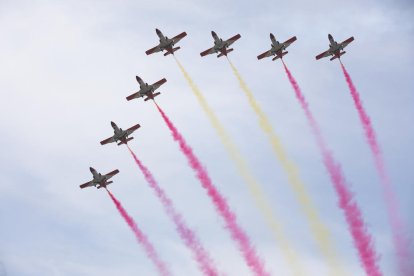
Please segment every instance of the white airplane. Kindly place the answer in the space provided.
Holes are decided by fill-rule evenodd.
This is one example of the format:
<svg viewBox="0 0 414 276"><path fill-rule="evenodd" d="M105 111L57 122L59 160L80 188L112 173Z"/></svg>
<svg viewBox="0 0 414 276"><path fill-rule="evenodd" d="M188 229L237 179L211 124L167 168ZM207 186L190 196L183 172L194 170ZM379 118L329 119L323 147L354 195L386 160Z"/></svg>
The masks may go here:
<svg viewBox="0 0 414 276"><path fill-rule="evenodd" d="M146 54L149 55L158 52L166 50L166 53L164 53L164 57L170 54L175 54L173 53L181 48L179 47L175 47L174 49L174 45L187 35L186 32L182 32L182 33L172 38L171 39L163 35L163 33L158 29L156 29L156 32L159 38L159 45L156 46L146 51Z"/></svg>
<svg viewBox="0 0 414 276"><path fill-rule="evenodd" d="M100 142L101 146L109 143L116 142L118 146L124 144L126 144L133 139L135 139L132 137L128 138L128 136L132 134L135 130L136 130L141 127L140 126L139 124L135 125L130 128L126 130L122 130L122 128L120 128L113 122L111 122L111 125L114 131L114 135L111 137L104 140Z"/></svg>
<svg viewBox="0 0 414 276"><path fill-rule="evenodd" d="M140 77L136 76L136 79L140 86L140 90L137 92L125 98L129 101L136 98L144 97L147 97L143 100L146 101L150 99L153 99L160 94L160 92L154 93L159 87L167 81L165 78L162 79L155 83L151 85L147 84L149 83L144 83L144 82Z"/></svg>
<svg viewBox="0 0 414 276"><path fill-rule="evenodd" d="M221 53L217 56L218 58L222 56L228 56L226 55L235 49L226 49L230 46L237 40L241 37L240 34L238 34L228 39L223 41L223 39L219 38L216 33L213 30L211 33L214 39L214 45L213 47L202 52L200 54L202 57L209 54L212 54L220 52Z"/></svg>
<svg viewBox="0 0 414 276"><path fill-rule="evenodd" d="M114 182L112 181L107 181L115 175L119 173L119 170L115 170L111 172L104 175L101 174L97 172L94 168L90 167L90 170L93 176L93 180L85 183L81 185L80 186L81 189L94 186L98 189L103 188L101 187L105 188L110 184Z"/></svg>
<svg viewBox="0 0 414 276"><path fill-rule="evenodd" d="M271 45L271 49L263 53L256 57L259 59L259 60L266 57L275 56L272 60L273 61L279 58L281 58L288 53L288 51L284 52L289 45L298 39L295 36L282 43L280 43L276 40L274 35L270 32Z"/></svg>
<svg viewBox="0 0 414 276"><path fill-rule="evenodd" d="M337 58L339 58L347 52L343 51L343 49L350 43L354 40L354 37L351 37L340 43L337 43L333 38L331 34L327 34L330 42L329 49L326 51L316 56L316 60L318 60L325 57L332 56L334 57L330 58L331 61Z"/></svg>

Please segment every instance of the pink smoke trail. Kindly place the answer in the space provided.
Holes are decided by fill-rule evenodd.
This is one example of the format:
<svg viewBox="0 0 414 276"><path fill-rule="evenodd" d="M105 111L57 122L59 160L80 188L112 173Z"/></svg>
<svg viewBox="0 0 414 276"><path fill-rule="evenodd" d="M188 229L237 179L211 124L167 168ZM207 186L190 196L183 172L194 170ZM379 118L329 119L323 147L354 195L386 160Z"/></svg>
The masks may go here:
<svg viewBox="0 0 414 276"><path fill-rule="evenodd" d="M162 261L152 245L146 236L138 227L135 221L129 215L118 200L115 197L107 188L106 190L114 203L119 212L134 233L138 242L142 245L149 259L153 262L161 276L167 276L171 275L171 274L165 263Z"/></svg>
<svg viewBox="0 0 414 276"><path fill-rule="evenodd" d="M150 186L154 191L164 207L165 210L168 215L173 221L180 236L183 240L188 248L191 250L195 257L203 274L209 276L214 276L218 275L217 270L213 264L210 257L199 241L194 232L187 226L182 217L176 210L171 200L167 196L162 188L160 187L150 171L148 169L138 158L135 153L134 153L127 144L128 149L133 157L136 163L144 175L146 180Z"/></svg>
<svg viewBox="0 0 414 276"><path fill-rule="evenodd" d="M195 172L204 189L206 189L209 196L212 200L217 210L224 220L227 228L230 232L233 239L238 245L247 264L255 275L271 275L265 271L264 264L257 254L255 249L247 235L238 224L236 214L231 211L225 198L224 198L213 184L207 172L199 160L194 154L191 148L164 112L154 100L154 102L157 108L168 127L172 133L174 140L178 142L182 152L186 157L191 167Z"/></svg>
<svg viewBox="0 0 414 276"><path fill-rule="evenodd" d="M312 114L301 90L293 76L287 67L283 60L282 61L288 78L295 92L295 94L305 114L311 128L312 132L316 139L320 151L323 157L323 161L325 166L328 171L336 192L339 198L339 206L345 213L345 217L361 262L367 275L374 276L382 275L377 264L377 255L372 245L372 237L367 231L362 215L357 203L355 201L352 193L347 186L347 184L340 165L334 158L332 153L328 149L318 125Z"/></svg>
<svg viewBox="0 0 414 276"><path fill-rule="evenodd" d="M347 83L360 118L367 140L374 158L374 163L380 177L380 182L382 186L393 236L393 241L397 256L398 265L402 276L414 276L414 268L412 262L414 259L410 250L410 243L408 238L406 235L406 228L401 218L397 201L392 185L391 181L387 173L381 150L377 140L375 132L370 119L364 108L358 92L354 85L350 76L340 60L340 63Z"/></svg>

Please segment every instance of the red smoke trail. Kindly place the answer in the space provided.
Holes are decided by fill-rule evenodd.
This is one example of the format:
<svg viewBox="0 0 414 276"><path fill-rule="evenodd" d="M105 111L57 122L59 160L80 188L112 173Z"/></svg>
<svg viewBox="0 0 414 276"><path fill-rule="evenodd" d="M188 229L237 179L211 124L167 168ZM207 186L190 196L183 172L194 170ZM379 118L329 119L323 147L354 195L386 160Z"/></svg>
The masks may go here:
<svg viewBox="0 0 414 276"><path fill-rule="evenodd" d="M225 198L224 198L213 184L207 172L196 156L194 154L191 147L187 143L161 108L154 102L157 108L168 127L171 130L174 140L178 142L181 150L188 160L189 164L196 173L197 177L201 183L203 188L207 190L209 196L212 200L219 213L225 221L227 229L229 230L233 239L238 245L244 257L247 264L254 273L256 275L270 275L265 270L262 260L258 256L255 249L252 245L249 238L239 225L238 226L236 215L231 211Z"/></svg>
<svg viewBox="0 0 414 276"><path fill-rule="evenodd" d="M393 234L393 240L397 255L398 263L401 274L405 276L410 276L414 275L414 267L412 267L412 262L414 257L411 256L409 245L410 245L409 239L406 235L406 228L399 214L400 214L396 197L393 190L391 181L387 173L380 147L377 141L376 135L370 119L364 108L358 92L353 83L349 74L342 63L340 62L343 72L364 129L366 137L374 158L375 165L379 175L384 195Z"/></svg>
<svg viewBox="0 0 414 276"><path fill-rule="evenodd" d="M150 171L143 164L137 157L135 153L134 153L127 144L128 149L133 157L136 163L144 175L144 176L151 188L152 188L163 205L165 210L168 215L173 221L180 236L193 253L204 275L213 276L219 275L218 274L217 270L214 266L208 254L201 244L193 231L187 227L181 215L176 211L174 206L171 200L167 196L155 179Z"/></svg>
<svg viewBox="0 0 414 276"><path fill-rule="evenodd" d="M301 106L304 111L310 126L315 137L320 151L323 156L324 164L328 171L332 182L339 198L339 207L344 210L347 223L353 238L354 244L358 251L359 257L367 275L377 276L382 274L379 269L377 263L377 255L372 245L372 237L367 231L361 212L357 204L353 198L353 194L348 187L340 165L334 158L332 154L327 147L322 135L319 127L310 110L307 102L296 81L287 67L282 59L282 61L289 80L295 92L295 94Z"/></svg>
<svg viewBox="0 0 414 276"><path fill-rule="evenodd" d="M171 274L165 263L161 260L154 248L146 236L138 227L135 221L129 215L118 200L114 196L108 189L106 189L108 193L115 205L121 215L134 233L139 243L143 246L146 253L148 257L155 265L158 270L160 275L165 276L169 276Z"/></svg>

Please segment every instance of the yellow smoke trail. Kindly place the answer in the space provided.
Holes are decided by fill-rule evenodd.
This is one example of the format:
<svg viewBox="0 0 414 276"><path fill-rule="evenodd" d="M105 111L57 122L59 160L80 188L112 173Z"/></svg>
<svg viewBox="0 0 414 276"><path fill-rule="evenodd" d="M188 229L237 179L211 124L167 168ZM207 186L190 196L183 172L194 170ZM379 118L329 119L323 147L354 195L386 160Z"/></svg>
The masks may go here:
<svg viewBox="0 0 414 276"><path fill-rule="evenodd" d="M260 126L267 135L273 150L282 167L288 176L288 180L307 218L312 233L317 242L317 244L323 255L328 261L332 275L344 274L340 265L339 265L337 252L331 240L330 234L327 228L321 220L318 214L317 209L312 200L300 176L296 165L288 158L280 139L276 136L270 123L266 116L256 101L252 93L243 80L239 72L229 59L228 60L234 74L238 80L241 87L248 99L249 103L259 118Z"/></svg>
<svg viewBox="0 0 414 276"><path fill-rule="evenodd" d="M252 195L268 226L272 231L273 235L287 260L290 267L295 275L305 275L299 262L297 255L292 249L292 247L287 239L282 226L278 221L261 188L257 181L253 176L245 160L238 149L235 145L215 114L209 106L204 97L200 91L179 61L174 57L180 69L192 90L202 108L208 117L210 121L220 138L224 146L247 185Z"/></svg>

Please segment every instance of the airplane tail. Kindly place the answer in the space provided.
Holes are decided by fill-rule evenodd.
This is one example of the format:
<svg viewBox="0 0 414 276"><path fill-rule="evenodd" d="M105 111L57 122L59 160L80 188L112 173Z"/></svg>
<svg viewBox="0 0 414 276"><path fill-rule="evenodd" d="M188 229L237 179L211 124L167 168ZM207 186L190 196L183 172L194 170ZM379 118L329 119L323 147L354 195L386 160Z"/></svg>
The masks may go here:
<svg viewBox="0 0 414 276"><path fill-rule="evenodd" d="M235 49L232 48L225 51L227 52L224 54L225 53L220 53L217 57L217 58L221 57L225 55L227 56L227 54L233 51Z"/></svg>
<svg viewBox="0 0 414 276"><path fill-rule="evenodd" d="M134 137L129 137L131 138L126 139L126 143L122 142L122 141L117 144L119 146L123 144L126 144L130 141L134 139Z"/></svg>
<svg viewBox="0 0 414 276"><path fill-rule="evenodd" d="M174 48L170 51L166 51L168 52L164 53L164 56L166 56L170 54L175 54L173 53L181 48L182 47L176 47Z"/></svg>
<svg viewBox="0 0 414 276"><path fill-rule="evenodd" d="M345 51L342 52L337 55L336 55L330 59L331 61L337 58L339 58L347 52Z"/></svg>
<svg viewBox="0 0 414 276"><path fill-rule="evenodd" d="M272 58L272 61L274 61L279 58L281 58L285 55L289 53L288 52L287 50L286 52L284 52L280 55L275 56L277 57Z"/></svg>
<svg viewBox="0 0 414 276"><path fill-rule="evenodd" d="M151 96L146 98L146 99L143 100L145 101L149 101L147 100L153 99L157 96L161 94L162 93L158 92L156 93L155 93Z"/></svg>
<svg viewBox="0 0 414 276"><path fill-rule="evenodd" d="M106 186L112 183L113 183L113 181L110 181L106 182L104 186L101 185L97 186L97 189L99 189L103 187L107 188L106 187Z"/></svg>

